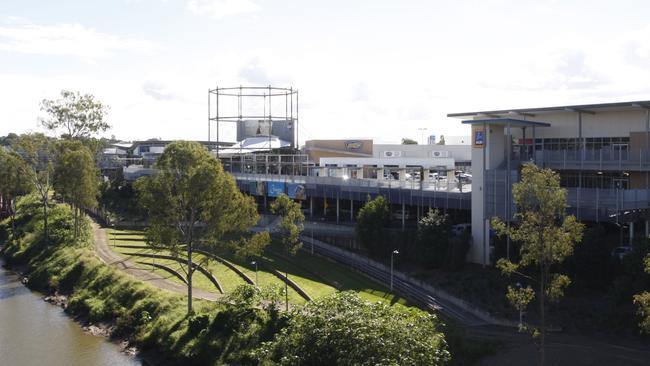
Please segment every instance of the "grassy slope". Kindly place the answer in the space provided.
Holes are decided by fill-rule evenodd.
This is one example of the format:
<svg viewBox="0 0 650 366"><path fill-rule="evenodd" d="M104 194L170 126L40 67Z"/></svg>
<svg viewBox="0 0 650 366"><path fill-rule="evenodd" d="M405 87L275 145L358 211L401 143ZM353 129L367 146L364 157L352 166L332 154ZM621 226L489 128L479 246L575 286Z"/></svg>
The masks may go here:
<svg viewBox="0 0 650 366"><path fill-rule="evenodd" d="M114 321L117 326L115 335L128 338L145 349L155 349L157 355L182 364L214 364L215 360L235 364L251 364L249 351L262 341L271 339L277 330L277 320L269 319L266 313L252 309L244 309L221 303L195 301L195 317L186 317L186 300L181 296L157 289L136 280L102 263L91 250L89 225L84 226L85 237L75 243L71 237L71 219L70 210L60 204L52 208L50 218L51 237L49 245L42 238L42 220L38 208L32 203L22 206L21 229L17 239L6 243L5 257L9 263L27 265L29 286L40 291L65 293L71 297L67 311L74 315L86 316L91 322ZM10 224L6 221L0 224L0 232L9 230Z"/></svg>
<svg viewBox="0 0 650 366"><path fill-rule="evenodd" d="M404 298L391 294L386 288L362 275L355 272L344 266L318 256L313 256L301 251L294 257L288 257L278 254L282 252L278 244L273 244L267 249L263 259L269 265L282 273L288 273L290 278L315 299L330 295L338 291L352 290L358 292L362 298L371 301L381 301L391 303L408 304ZM244 282L238 275L221 264L210 260L208 268L222 284L226 294ZM110 245L145 245L143 232L134 230L111 230ZM259 286L280 285L284 283L263 266L258 265ZM229 260L250 277L255 279L255 267L247 261L236 258L227 252L219 254ZM214 286L203 276L195 276L195 286L210 291L214 291ZM112 249L120 253L137 252L154 253L147 249L135 249L112 247ZM303 304L305 300L290 288L289 293L290 302ZM164 263L182 273L178 264L169 261ZM173 277L157 268L159 274L168 277ZM204 256L196 255L197 260L201 260ZM180 282L176 277L171 279Z"/></svg>

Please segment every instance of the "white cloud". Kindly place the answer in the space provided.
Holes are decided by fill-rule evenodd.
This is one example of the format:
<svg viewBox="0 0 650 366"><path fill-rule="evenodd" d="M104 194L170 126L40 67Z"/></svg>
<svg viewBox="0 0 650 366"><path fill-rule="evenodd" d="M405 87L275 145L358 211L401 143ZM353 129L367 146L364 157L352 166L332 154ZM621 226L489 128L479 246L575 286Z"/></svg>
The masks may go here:
<svg viewBox="0 0 650 366"><path fill-rule="evenodd" d="M255 13L261 11L261 6L252 0L189 0L187 3L187 8L194 14L208 16L217 19L221 19L225 17L248 13Z"/></svg>
<svg viewBox="0 0 650 366"><path fill-rule="evenodd" d="M77 23L71 24L40 25L13 18L0 25L0 50L12 52L36 54L73 56L88 60L92 60L109 56L117 52L132 51L151 51L159 48L157 44L152 42L141 40L120 37L115 35L100 32Z"/></svg>

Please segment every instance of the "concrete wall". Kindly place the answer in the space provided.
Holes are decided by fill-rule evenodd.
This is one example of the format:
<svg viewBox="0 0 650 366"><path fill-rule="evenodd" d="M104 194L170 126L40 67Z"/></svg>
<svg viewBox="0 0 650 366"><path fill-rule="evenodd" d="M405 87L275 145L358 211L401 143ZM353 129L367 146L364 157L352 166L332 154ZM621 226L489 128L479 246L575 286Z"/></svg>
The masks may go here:
<svg viewBox="0 0 650 366"><path fill-rule="evenodd" d="M470 262L477 263L489 264L489 223L484 215L485 209L485 181L484 170L494 169L503 163L506 139L503 126L487 126L487 130L483 147L473 144L471 148L472 154L472 195L471 206L472 240L473 242L468 254L468 259ZM472 129L482 128L482 126L476 126Z"/></svg>

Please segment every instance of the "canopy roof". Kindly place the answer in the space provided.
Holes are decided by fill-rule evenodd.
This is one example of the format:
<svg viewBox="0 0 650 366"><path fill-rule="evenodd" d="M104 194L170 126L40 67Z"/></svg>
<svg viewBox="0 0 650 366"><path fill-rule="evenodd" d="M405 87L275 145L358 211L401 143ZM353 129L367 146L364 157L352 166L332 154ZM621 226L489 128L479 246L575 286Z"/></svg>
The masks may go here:
<svg viewBox="0 0 650 366"><path fill-rule="evenodd" d="M599 104L593 104L573 105L537 108L509 109L455 113L450 113L446 117L464 118L471 117L481 117L500 118L510 116L520 116L533 117L537 115L561 112L581 112L593 114L598 112L650 109L650 101L631 101L629 102L603 103Z"/></svg>
<svg viewBox="0 0 650 366"><path fill-rule="evenodd" d="M463 124L478 125L484 125L482 124L505 126L509 125L513 127L547 127L551 126L551 124L543 122L520 120L522 119L502 118L490 118L486 119L482 119L468 120L462 121Z"/></svg>

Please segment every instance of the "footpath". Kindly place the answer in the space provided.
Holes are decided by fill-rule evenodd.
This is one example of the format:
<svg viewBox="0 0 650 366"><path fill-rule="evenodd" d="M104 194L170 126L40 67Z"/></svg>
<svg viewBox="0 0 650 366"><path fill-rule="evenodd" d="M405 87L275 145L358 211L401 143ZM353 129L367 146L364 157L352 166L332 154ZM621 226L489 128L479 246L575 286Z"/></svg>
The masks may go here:
<svg viewBox="0 0 650 366"><path fill-rule="evenodd" d="M140 267L119 255L110 248L108 237L108 230L102 227L97 223L92 221L92 229L95 253L104 263L115 267L139 280L150 284L155 287L183 295L187 295L187 287L151 271ZM194 287L192 291L194 298L214 301L222 296L219 294L213 293Z"/></svg>

